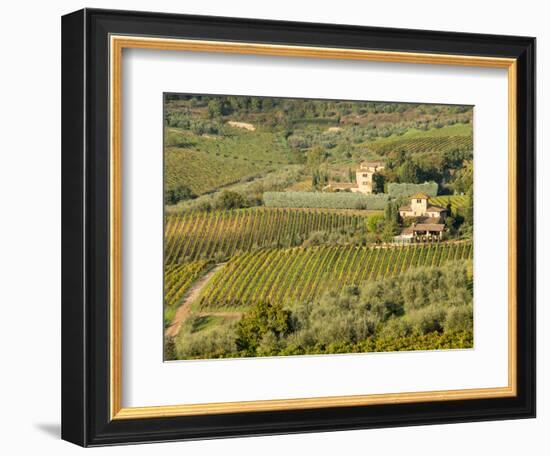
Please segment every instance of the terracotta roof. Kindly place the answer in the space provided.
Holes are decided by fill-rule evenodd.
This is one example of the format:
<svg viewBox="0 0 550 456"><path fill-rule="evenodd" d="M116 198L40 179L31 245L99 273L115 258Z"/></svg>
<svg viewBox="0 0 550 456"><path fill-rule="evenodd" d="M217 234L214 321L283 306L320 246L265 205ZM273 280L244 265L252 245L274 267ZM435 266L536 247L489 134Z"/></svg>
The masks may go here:
<svg viewBox="0 0 550 456"><path fill-rule="evenodd" d="M436 212L434 211L441 212L446 211L446 209L438 206L435 206L431 205L433 206L428 206L426 211L429 212Z"/></svg>
<svg viewBox="0 0 550 456"><path fill-rule="evenodd" d="M439 224L441 221L441 217L418 217L417 220L417 224Z"/></svg>
<svg viewBox="0 0 550 456"><path fill-rule="evenodd" d="M427 199L431 198L427 194L422 192L418 192L410 197L410 199Z"/></svg>
<svg viewBox="0 0 550 456"><path fill-rule="evenodd" d="M414 232L415 231L431 231L440 232L444 230L444 225L442 224L417 224L412 227Z"/></svg>
<svg viewBox="0 0 550 456"><path fill-rule="evenodd" d="M410 205L408 206L403 206L399 208L399 211L411 211L411 207Z"/></svg>

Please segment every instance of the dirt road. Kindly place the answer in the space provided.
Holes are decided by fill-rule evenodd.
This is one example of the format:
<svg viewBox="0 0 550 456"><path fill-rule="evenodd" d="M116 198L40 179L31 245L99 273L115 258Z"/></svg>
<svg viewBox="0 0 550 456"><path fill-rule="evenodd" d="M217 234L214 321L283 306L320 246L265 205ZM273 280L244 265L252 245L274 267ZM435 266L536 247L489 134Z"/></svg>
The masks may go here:
<svg viewBox="0 0 550 456"><path fill-rule="evenodd" d="M191 287L187 293L182 303L177 310L175 315L170 325L165 329L165 337L175 337L178 333L182 324L190 313L190 307L192 302L197 299L205 285L209 282L213 275L225 265L225 262L217 265L202 277L194 284Z"/></svg>

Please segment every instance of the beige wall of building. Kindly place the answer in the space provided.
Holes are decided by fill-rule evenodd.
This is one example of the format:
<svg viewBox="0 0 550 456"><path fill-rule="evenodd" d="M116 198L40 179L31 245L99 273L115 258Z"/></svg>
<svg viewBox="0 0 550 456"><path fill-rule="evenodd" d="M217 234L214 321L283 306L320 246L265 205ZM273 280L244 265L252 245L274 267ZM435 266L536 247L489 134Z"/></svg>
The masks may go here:
<svg viewBox="0 0 550 456"><path fill-rule="evenodd" d="M366 194L372 194L373 190L373 175L383 169L384 169L384 165L379 162L363 162L356 171L357 192L360 192Z"/></svg>

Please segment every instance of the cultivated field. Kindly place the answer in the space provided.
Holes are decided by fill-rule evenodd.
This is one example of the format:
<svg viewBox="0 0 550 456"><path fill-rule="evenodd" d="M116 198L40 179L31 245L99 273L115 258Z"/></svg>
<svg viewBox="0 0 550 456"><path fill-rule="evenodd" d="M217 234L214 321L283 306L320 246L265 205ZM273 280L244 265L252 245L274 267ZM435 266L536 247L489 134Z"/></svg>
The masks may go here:
<svg viewBox="0 0 550 456"><path fill-rule="evenodd" d="M353 212L304 210L293 209L251 208L226 211L200 212L187 212L177 215L171 215L166 218L165 237L165 262L169 264L200 259L221 259L231 256L237 252L244 252L265 247L278 247L299 245L313 232L332 232L352 234L366 230L367 215Z"/></svg>
<svg viewBox="0 0 550 456"><path fill-rule="evenodd" d="M471 348L473 343L473 126L472 106L207 95L166 94L164 100L164 311L166 360L461 348ZM413 219L399 215L402 206L423 204L424 197L410 197L420 192L429 196L429 204L452 209L437 220L428 220L420 213Z"/></svg>
<svg viewBox="0 0 550 456"><path fill-rule="evenodd" d="M395 150L402 151L406 153L423 153L435 151L439 153L451 150L472 150L472 138L470 134L469 136L431 136L407 138L375 143L370 147L379 154L384 154Z"/></svg>
<svg viewBox="0 0 550 456"><path fill-rule="evenodd" d="M201 195L240 181L244 178L256 176L283 165L290 163L288 149L272 133L240 131L235 129L221 141L218 137L199 135L173 128L167 133L165 155L165 177L167 190L183 185L191 189L195 195Z"/></svg>
<svg viewBox="0 0 550 456"><path fill-rule="evenodd" d="M472 243L455 243L383 248L324 246L315 248L271 249L235 256L212 278L197 301L197 310L243 309L257 301L265 301L287 303L294 301L312 301L330 289L341 289L348 286L359 286L367 282L399 274L416 267L439 266L447 262L472 258Z"/></svg>
<svg viewBox="0 0 550 456"><path fill-rule="evenodd" d="M431 197L430 202L435 205L446 208L449 203L451 206L451 210L454 212L459 212L465 208L467 204L467 195L441 195L439 196Z"/></svg>
<svg viewBox="0 0 550 456"><path fill-rule="evenodd" d="M170 265L166 266L165 271L164 296L165 296L165 315L164 313L165 322L171 321L177 307L181 302L186 293L194 282L206 272L211 265L206 261L197 261L188 263Z"/></svg>

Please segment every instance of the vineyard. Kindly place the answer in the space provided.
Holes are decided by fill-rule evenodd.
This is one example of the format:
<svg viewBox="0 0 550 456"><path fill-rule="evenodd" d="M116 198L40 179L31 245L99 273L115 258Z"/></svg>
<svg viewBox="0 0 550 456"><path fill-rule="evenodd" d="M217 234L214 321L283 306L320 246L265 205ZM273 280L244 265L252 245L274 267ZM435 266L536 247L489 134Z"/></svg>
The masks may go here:
<svg viewBox="0 0 550 456"><path fill-rule="evenodd" d="M429 128L428 130L415 128L410 128L402 134L393 134L389 136L376 139L370 144L380 145L398 140L411 139L429 137L472 136L472 123L467 123L459 122L450 125L446 125L441 128Z"/></svg>
<svg viewBox="0 0 550 456"><path fill-rule="evenodd" d="M468 202L466 195L442 195L440 196L430 197L430 203L445 208L449 204L451 204L451 210L455 213L463 209L467 206Z"/></svg>
<svg viewBox="0 0 550 456"><path fill-rule="evenodd" d="M408 139L398 139L390 141L378 142L371 144L370 147L373 151L381 155L391 152L401 150L408 154L412 154L430 152L434 151L440 153L455 149L462 150L472 150L473 146L472 135L466 136L435 136L417 137Z"/></svg>
<svg viewBox="0 0 550 456"><path fill-rule="evenodd" d="M168 215L166 219L165 236L165 259L167 264L219 257L226 258L238 252L244 252L263 247L292 246L299 245L311 233L316 231L353 233L358 230L364 230L367 217L356 213L341 213L337 211L325 211L289 209L251 208L238 210L205 212L187 212L177 215Z"/></svg>
<svg viewBox="0 0 550 456"><path fill-rule="evenodd" d="M307 191L311 190L312 186L312 180L310 179L306 179L294 183L290 186L288 187L287 191Z"/></svg>
<svg viewBox="0 0 550 456"><path fill-rule="evenodd" d="M251 135L247 132L234 131L230 134L219 136L197 135L185 130L167 128L165 132L165 154L166 186L168 190L179 185L183 185L190 188L194 194L199 195L215 190L222 186L237 182L243 178L256 175L290 163L291 157L287 147L273 133L263 132L255 132Z"/></svg>
<svg viewBox="0 0 550 456"><path fill-rule="evenodd" d="M165 174L166 191L175 188L179 185L187 186L195 195L200 195L217 189L222 186L237 182L244 177L251 176L268 169L265 165L259 165L239 158L210 155L195 150L175 148L168 148L165 152Z"/></svg>
<svg viewBox="0 0 550 456"><path fill-rule="evenodd" d="M170 321L177 307L194 281L204 273L209 266L208 262L204 261L199 261L178 265L167 265L165 269L165 288L164 292L165 308L165 320Z"/></svg>
<svg viewBox="0 0 550 456"><path fill-rule="evenodd" d="M314 248L270 249L235 256L211 279L199 297L198 306L199 310L239 309L262 300L283 303L294 301L310 301L332 288L342 289L347 286L360 285L366 282L400 274L412 268L423 266L439 266L447 262L472 258L472 243L454 243L452 244L432 244L389 248L338 246L323 246Z"/></svg>
<svg viewBox="0 0 550 456"><path fill-rule="evenodd" d="M196 359L456 348L471 348L473 341L473 216L470 197L473 193L473 106L441 105L166 93L164 97L163 159L164 163L164 313L165 359ZM399 217L398 209L419 191L428 195L430 205L452 208L450 216L423 238L401 244L410 222ZM361 162L381 161L386 169L375 177L358 170ZM375 182L375 194L358 192L364 188L348 184L372 177Z"/></svg>

